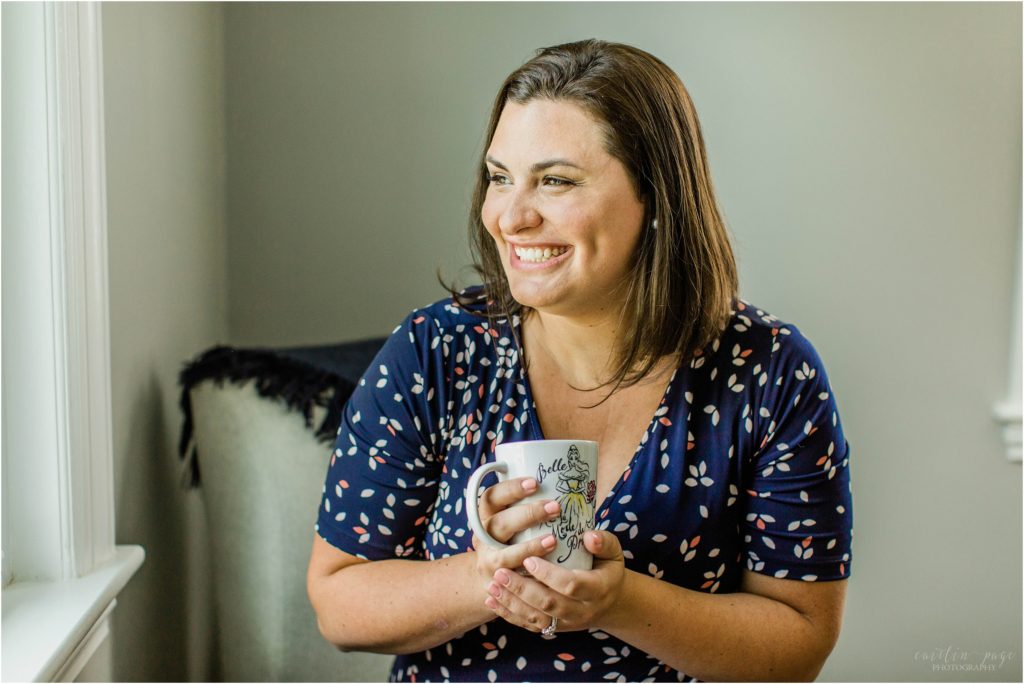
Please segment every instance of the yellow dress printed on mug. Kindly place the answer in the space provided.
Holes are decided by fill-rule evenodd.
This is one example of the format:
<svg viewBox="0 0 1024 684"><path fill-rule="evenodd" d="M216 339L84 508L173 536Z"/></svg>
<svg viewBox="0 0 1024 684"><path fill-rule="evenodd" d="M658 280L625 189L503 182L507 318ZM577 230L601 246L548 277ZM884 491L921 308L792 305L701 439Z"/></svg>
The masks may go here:
<svg viewBox="0 0 1024 684"><path fill-rule="evenodd" d="M587 487L592 482L588 465L582 460L576 445L571 445L567 456L568 468L559 474L556 488L562 495L558 501L560 506L561 516L555 523L555 534L558 539L568 542L569 550L582 547L582 535L593 523L594 487ZM565 558L560 558L559 562L564 562Z"/></svg>

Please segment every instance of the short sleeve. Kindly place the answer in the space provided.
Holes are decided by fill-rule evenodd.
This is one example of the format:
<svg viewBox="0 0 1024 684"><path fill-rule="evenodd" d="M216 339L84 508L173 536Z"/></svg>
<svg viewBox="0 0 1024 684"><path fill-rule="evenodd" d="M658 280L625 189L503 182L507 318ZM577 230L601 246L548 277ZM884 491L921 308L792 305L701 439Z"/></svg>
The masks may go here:
<svg viewBox="0 0 1024 684"><path fill-rule="evenodd" d="M342 418L328 468L315 529L324 540L343 551L370 560L422 556L427 521L436 497L441 467L437 452L437 436L429 431L438 422L434 418L436 391L426 388L435 380L431 368L431 345L438 331L431 317L413 312L395 329L360 380L342 411Z"/></svg>
<svg viewBox="0 0 1024 684"><path fill-rule="evenodd" d="M767 384L759 411L763 433L759 447L745 468L746 510L741 524L747 569L776 577L812 581L845 579L850 576L853 515L848 445L839 417L837 406L825 369L816 350L794 325L772 328L772 351Z"/></svg>

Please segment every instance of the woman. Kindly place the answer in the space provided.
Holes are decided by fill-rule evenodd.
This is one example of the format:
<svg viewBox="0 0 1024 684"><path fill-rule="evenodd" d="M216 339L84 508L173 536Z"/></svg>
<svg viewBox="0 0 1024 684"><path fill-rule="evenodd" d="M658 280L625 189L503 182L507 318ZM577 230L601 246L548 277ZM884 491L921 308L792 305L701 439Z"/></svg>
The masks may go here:
<svg viewBox="0 0 1024 684"><path fill-rule="evenodd" d="M391 336L346 405L320 506L307 587L323 636L342 649L397 653L391 680L560 681L814 679L837 640L850 564L852 514L846 441L821 359L797 328L738 298L734 258L713 193L696 112L678 76L652 55L625 45L592 40L547 48L508 77L495 100L469 222L482 285L411 313ZM601 445L594 505L598 529L583 536L596 561L591 571L569 571L542 559L554 543L550 534L497 550L470 538L462 499L469 474L492 457L496 443L540 438L596 440ZM559 516L559 501L516 505L537 488L531 477L491 485L481 497L481 518L500 541Z"/></svg>

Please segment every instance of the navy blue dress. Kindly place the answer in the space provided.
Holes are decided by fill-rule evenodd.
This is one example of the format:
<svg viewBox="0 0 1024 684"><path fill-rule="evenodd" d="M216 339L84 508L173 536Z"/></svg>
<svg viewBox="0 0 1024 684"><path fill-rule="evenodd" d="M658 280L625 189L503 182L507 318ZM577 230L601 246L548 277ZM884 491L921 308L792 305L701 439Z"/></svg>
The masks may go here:
<svg viewBox="0 0 1024 684"><path fill-rule="evenodd" d="M737 592L743 570L806 582L849 578L853 521L848 452L835 401L819 354L797 328L738 298L731 319L718 339L676 370L636 452L596 514L598 527L615 533L623 547L627 568L694 591L720 593ZM412 312L393 332L346 405L328 470L315 529L324 540L345 552L371 560L398 558L430 560L465 552L472 547L462 496L470 474L481 464L492 460L496 443L543 438L512 329L520 320L499 320L493 328L479 315L484 305L464 308L444 300ZM546 637L496 619L431 650L395 658L390 681L690 681L694 679L601 630L566 632Z"/></svg>

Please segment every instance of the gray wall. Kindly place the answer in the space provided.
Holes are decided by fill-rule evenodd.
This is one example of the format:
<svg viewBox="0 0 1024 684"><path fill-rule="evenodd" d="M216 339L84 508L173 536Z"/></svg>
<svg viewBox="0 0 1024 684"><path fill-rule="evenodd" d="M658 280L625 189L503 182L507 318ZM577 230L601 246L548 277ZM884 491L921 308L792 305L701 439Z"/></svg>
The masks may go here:
<svg viewBox="0 0 1024 684"><path fill-rule="evenodd" d="M142 544L148 553L144 564L117 601L110 644L114 680L123 681L209 680L212 638L207 542L198 492L181 490L177 442L181 421L176 382L181 365L201 350L227 339L227 308L223 70L223 10L218 4L106 3L102 6L107 158L113 420L114 424L117 543ZM88 670L83 678L101 679Z"/></svg>
<svg viewBox="0 0 1024 684"><path fill-rule="evenodd" d="M115 635L115 674L121 679L202 679L205 643L202 531L191 496L177 491L175 373L180 362L225 336L237 345L314 344L387 333L409 309L441 297L434 270L453 275L466 261L464 238L470 187L489 103L504 76L541 46L592 36L632 43L662 58L682 76L700 113L716 185L740 257L741 296L802 328L826 362L852 449L856 537L844 632L821 680L1008 680L1021 678L1021 470L1005 461L990 408L1006 392L1013 267L1020 254L1021 14L1020 4L737 4L325 4L234 4L218 7L105 5L114 385L119 541L145 544L148 561L119 604ZM935 672L915 654L948 648L958 651L1012 651L1015 658L995 673Z"/></svg>

